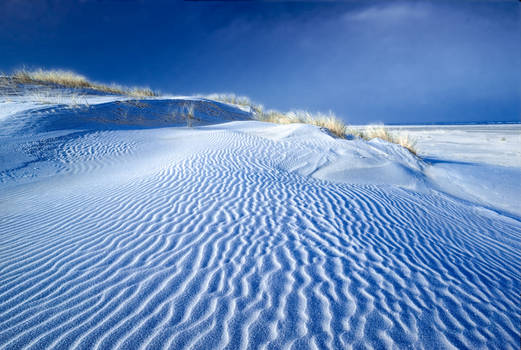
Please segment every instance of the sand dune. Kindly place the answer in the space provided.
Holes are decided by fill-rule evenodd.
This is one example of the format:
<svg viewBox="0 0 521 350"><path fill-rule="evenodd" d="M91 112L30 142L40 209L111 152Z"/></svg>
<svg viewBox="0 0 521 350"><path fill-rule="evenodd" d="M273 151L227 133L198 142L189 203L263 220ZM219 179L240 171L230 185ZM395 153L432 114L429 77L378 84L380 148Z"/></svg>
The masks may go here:
<svg viewBox="0 0 521 350"><path fill-rule="evenodd" d="M0 347L4 349L33 348L230 348L427 348L519 348L520 299L520 219L449 195L432 187L423 170L426 165L394 145L378 142L335 140L314 127L301 125L277 125L247 121L186 128L77 128L81 120L63 124L60 115L44 124L13 122L27 117L27 113L2 121L12 128L4 134L0 214ZM19 164L7 156L17 150L26 161ZM40 141L32 150L25 144ZM240 110L223 117L239 116Z"/></svg>

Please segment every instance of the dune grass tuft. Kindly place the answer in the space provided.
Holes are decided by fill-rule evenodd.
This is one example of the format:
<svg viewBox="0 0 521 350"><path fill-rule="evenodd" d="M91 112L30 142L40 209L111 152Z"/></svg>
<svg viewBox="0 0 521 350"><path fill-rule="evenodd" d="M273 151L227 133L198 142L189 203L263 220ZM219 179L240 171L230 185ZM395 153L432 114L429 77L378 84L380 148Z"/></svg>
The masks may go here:
<svg viewBox="0 0 521 350"><path fill-rule="evenodd" d="M309 112L297 110L284 113L274 110L270 110L263 112L260 106L255 106L257 110L253 109L258 120L280 124L301 123L314 125L326 129L337 137L345 138L347 128L345 124L330 111L329 114L317 113L313 114Z"/></svg>
<svg viewBox="0 0 521 350"><path fill-rule="evenodd" d="M184 106L184 115L187 121L187 127L192 127L192 124L195 118L194 108L194 104L193 103L189 103Z"/></svg>
<svg viewBox="0 0 521 350"><path fill-rule="evenodd" d="M57 85L69 88L78 89L89 89L114 94L126 95L136 97L149 97L158 96L158 93L148 88L140 88L136 87L132 88L123 87L115 84L110 85L95 83L90 81L84 76L68 70L43 70L41 69L30 71L23 69L15 72L11 77L18 82L25 84L32 84Z"/></svg>
<svg viewBox="0 0 521 350"><path fill-rule="evenodd" d="M44 70L40 69L35 71L19 70L13 74L13 77L22 83L28 84L33 83L43 82L74 88L88 88L91 84L85 77L72 71L58 70Z"/></svg>
<svg viewBox="0 0 521 350"><path fill-rule="evenodd" d="M213 94L202 96L202 97L216 101L243 106L251 106L253 105L251 101L248 97L244 96L238 96L232 93L217 93Z"/></svg>
<svg viewBox="0 0 521 350"><path fill-rule="evenodd" d="M263 121L281 124L302 123L314 125L326 129L332 134L341 138L346 138L346 134L366 140L377 138L400 145L408 150L413 154L417 156L417 152L415 147L416 141L411 138L406 134L394 133L382 125L371 125L361 128L350 128L340 119L331 112L327 114L319 113L312 113L305 111L292 111L285 113L274 110L263 111L262 106L258 105L252 105L252 111L258 120Z"/></svg>
<svg viewBox="0 0 521 350"><path fill-rule="evenodd" d="M356 129L352 128L348 130L348 133L354 136L359 137L366 140L377 138L393 143L397 144L407 149L413 154L417 156L416 144L416 140L412 139L408 134L398 133L394 133L382 125L369 125L362 128L358 128Z"/></svg>

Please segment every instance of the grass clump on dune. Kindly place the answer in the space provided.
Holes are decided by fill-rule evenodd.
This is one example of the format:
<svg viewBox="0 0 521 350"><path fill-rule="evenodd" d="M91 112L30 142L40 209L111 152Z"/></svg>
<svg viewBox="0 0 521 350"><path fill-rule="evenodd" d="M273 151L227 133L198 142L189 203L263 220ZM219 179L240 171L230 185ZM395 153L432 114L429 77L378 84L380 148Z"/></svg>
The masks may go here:
<svg viewBox="0 0 521 350"><path fill-rule="evenodd" d="M87 88L91 86L91 83L83 76L72 71L58 70L44 70L40 69L35 71L19 70L13 74L13 77L21 82L26 84L40 82L52 83L73 88Z"/></svg>
<svg viewBox="0 0 521 350"><path fill-rule="evenodd" d="M299 123L314 125L326 129L337 137L344 138L347 130L346 124L342 121L331 112L329 114L317 113L313 114L306 111L292 111L285 113L279 112L274 110L270 110L263 113L261 109L260 113L256 113L258 120L282 124Z"/></svg>
<svg viewBox="0 0 521 350"><path fill-rule="evenodd" d="M253 105L251 101L248 97L244 96L238 96L232 93L217 93L213 94L202 96L202 97L216 101L243 106L251 106Z"/></svg>
<svg viewBox="0 0 521 350"><path fill-rule="evenodd" d="M71 71L63 70L45 70L39 69L34 71L22 70L16 71L11 77L16 81L25 84L48 84L57 85L69 88L82 89L89 89L114 94L128 95L135 97L147 97L158 96L158 93L148 88L129 88L116 85L108 85L91 82L84 76Z"/></svg>
<svg viewBox="0 0 521 350"><path fill-rule="evenodd" d="M415 147L416 141L410 138L407 134L393 133L382 125L369 125L362 128L348 128L345 123L331 112L327 114L319 113L312 113L305 111L292 111L285 113L274 110L263 111L262 106L256 105L252 105L252 110L259 121L263 121L281 124L302 123L314 125L326 129L332 134L343 139L348 135L366 140L377 138L393 143L397 144L409 150L413 155L418 155Z"/></svg>
<svg viewBox="0 0 521 350"><path fill-rule="evenodd" d="M358 129L351 128L348 132L352 135L367 140L377 138L393 143L397 144L409 150L412 154L417 155L416 145L416 141L411 138L407 134L393 133L382 125L369 125L362 128L356 128Z"/></svg>

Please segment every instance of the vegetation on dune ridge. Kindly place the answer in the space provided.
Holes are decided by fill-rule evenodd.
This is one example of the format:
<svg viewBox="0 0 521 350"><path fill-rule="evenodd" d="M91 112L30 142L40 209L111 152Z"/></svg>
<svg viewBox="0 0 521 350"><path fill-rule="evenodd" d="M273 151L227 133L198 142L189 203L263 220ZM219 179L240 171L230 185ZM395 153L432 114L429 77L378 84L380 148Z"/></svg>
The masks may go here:
<svg viewBox="0 0 521 350"><path fill-rule="evenodd" d="M158 93L148 88L140 88L136 87L130 88L113 84L109 85L91 82L84 76L68 70L44 70L40 69L32 71L23 69L17 71L12 74L11 78L20 83L27 84L40 84L45 85L49 84L78 89L89 89L114 94L126 95L136 97L149 97L158 96Z"/></svg>
<svg viewBox="0 0 521 350"><path fill-rule="evenodd" d="M383 125L370 125L360 128L355 128L349 127L340 119L330 111L328 114L318 113L312 113L305 111L292 111L284 113L274 110L269 110L264 112L262 106L258 105L252 105L252 111L258 120L263 121L281 124L299 123L310 124L326 129L335 136L345 139L348 135L366 140L377 138L399 145L405 148L417 157L417 152L415 146L417 142L406 134L392 132Z"/></svg>
<svg viewBox="0 0 521 350"><path fill-rule="evenodd" d="M218 93L207 95L199 95L198 97L249 108L256 120L281 124L300 123L314 125L327 130L332 134L340 138L350 136L367 140L378 138L402 146L413 154L418 155L415 146L416 142L407 135L390 131L382 125L370 125L359 128L348 127L343 121L331 112L327 114L321 113L311 113L307 111L297 110L286 112L271 110L264 111L263 106L252 102L248 97L236 95L232 93ZM41 69L30 71L24 69L17 71L9 77L19 83L27 84L55 85L77 89L89 89L114 94L118 94L136 97L150 97L159 96L159 93L147 88L128 88L113 84L108 85L91 82L84 76L68 70L45 70ZM193 118L193 110L187 112L190 117L190 125Z"/></svg>
<svg viewBox="0 0 521 350"><path fill-rule="evenodd" d="M319 113L313 114L309 112L298 110L285 113L273 110L268 111L255 114L258 120L269 122L282 124L299 123L314 125L326 129L334 135L341 138L345 138L347 129L346 124L342 121L331 112L327 114Z"/></svg>
<svg viewBox="0 0 521 350"><path fill-rule="evenodd" d="M262 121L281 124L300 123L314 125L327 130L332 134L343 139L349 136L360 138L366 140L377 138L402 146L417 156L417 152L415 147L416 141L411 138L406 134L392 132L383 125L369 125L362 128L354 128L350 127L330 111L328 114L320 113L311 113L307 111L297 110L286 112L282 112L275 110L270 110L264 111L263 105L254 104L247 96L239 96L229 93L222 93L202 96L202 97L217 101L236 105L249 107L256 119Z"/></svg>
<svg viewBox="0 0 521 350"><path fill-rule="evenodd" d="M199 96L201 97L216 101L242 106L250 107L254 106L254 105L249 98L250 97L244 96L238 96L232 93L213 93L215 94L203 95Z"/></svg>
<svg viewBox="0 0 521 350"><path fill-rule="evenodd" d="M397 144L407 149L413 154L417 156L416 145L416 141L407 134L403 133L393 133L383 125L368 125L361 128L349 128L348 133L354 136L361 138L365 140L369 140L377 138L393 143Z"/></svg>

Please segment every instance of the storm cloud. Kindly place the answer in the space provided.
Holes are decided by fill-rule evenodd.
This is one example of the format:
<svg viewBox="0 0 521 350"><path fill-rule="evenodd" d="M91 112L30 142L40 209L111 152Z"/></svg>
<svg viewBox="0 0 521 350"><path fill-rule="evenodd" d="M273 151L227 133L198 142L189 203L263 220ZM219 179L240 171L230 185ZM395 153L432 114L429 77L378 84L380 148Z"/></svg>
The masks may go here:
<svg viewBox="0 0 521 350"><path fill-rule="evenodd" d="M38 2L6 2L1 10L3 19L0 25L0 70L9 71L20 66L73 69L101 81L148 85L175 94L230 92L247 95L266 106L284 110L295 108L334 112L350 123L382 122L401 123L520 121L520 4L516 1L416 2L354 2L154 2L90 1L84 2L42 1Z"/></svg>

